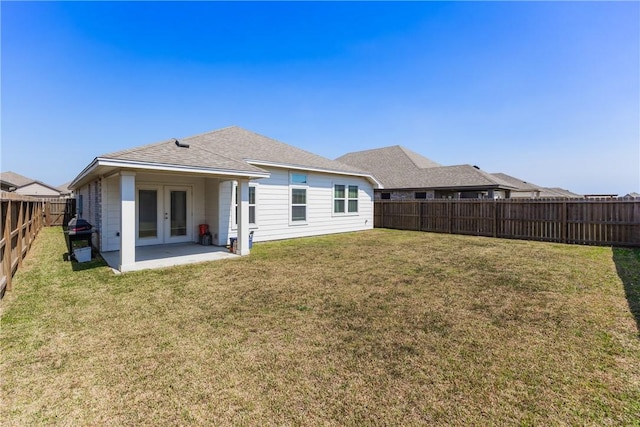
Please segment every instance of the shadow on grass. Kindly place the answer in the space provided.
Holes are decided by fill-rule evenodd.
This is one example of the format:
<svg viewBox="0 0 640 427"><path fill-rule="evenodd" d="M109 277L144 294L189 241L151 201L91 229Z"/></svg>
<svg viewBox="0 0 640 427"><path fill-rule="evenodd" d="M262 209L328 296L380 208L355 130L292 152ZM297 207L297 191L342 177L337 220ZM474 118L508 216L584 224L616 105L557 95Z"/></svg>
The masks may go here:
<svg viewBox="0 0 640 427"><path fill-rule="evenodd" d="M69 262L71 267L73 271L82 271L102 267L107 266L106 262L101 256L97 255L92 257L91 261L81 263L77 261L67 252L63 254L63 259L65 262Z"/></svg>
<svg viewBox="0 0 640 427"><path fill-rule="evenodd" d="M640 249L636 248L632 249L628 248L613 248L613 260L616 266L617 272L624 285L625 293L629 308L635 319L638 332L638 337L640 337Z"/></svg>

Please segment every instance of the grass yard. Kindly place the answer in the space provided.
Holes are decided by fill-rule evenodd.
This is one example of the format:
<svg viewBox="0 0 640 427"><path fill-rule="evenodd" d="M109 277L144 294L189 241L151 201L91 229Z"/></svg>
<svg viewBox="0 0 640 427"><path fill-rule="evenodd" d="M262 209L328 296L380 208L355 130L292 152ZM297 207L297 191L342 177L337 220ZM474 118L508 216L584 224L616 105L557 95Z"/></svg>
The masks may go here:
<svg viewBox="0 0 640 427"><path fill-rule="evenodd" d="M76 271L62 258L66 248L61 230L44 228L1 304L0 413L3 425L52 424L81 425L547 425L640 425L640 251L385 230L258 244L248 258L116 275L99 261L84 264Z"/></svg>

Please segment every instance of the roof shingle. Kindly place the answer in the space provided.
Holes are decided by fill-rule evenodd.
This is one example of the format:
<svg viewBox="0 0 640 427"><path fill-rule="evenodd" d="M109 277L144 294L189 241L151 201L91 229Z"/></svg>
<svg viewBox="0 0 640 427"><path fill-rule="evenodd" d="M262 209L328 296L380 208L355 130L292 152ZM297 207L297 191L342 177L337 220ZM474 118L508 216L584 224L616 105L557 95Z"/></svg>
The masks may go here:
<svg viewBox="0 0 640 427"><path fill-rule="evenodd" d="M340 163L278 141L235 126L218 130L198 135L180 139L181 144L189 144L188 148L178 146L175 139L107 154L100 156L101 158L193 167L253 172L265 172L253 164L270 163L350 173L364 173L357 168Z"/></svg>

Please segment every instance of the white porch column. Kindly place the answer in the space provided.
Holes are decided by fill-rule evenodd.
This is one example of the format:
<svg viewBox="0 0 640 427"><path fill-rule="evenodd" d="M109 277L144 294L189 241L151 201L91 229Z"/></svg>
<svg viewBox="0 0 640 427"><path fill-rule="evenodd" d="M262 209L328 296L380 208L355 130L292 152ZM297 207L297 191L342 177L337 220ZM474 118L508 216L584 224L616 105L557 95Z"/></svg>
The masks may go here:
<svg viewBox="0 0 640 427"><path fill-rule="evenodd" d="M120 175L121 211L120 242L120 256L119 271L125 271L131 268L135 263L135 244L136 240L135 231L135 219L136 221L135 206L136 195L135 186L135 172L126 172L122 171Z"/></svg>
<svg viewBox="0 0 640 427"><path fill-rule="evenodd" d="M238 190L238 215L237 222L238 240L237 253L240 255L249 255L249 248L249 180L239 180L237 188Z"/></svg>

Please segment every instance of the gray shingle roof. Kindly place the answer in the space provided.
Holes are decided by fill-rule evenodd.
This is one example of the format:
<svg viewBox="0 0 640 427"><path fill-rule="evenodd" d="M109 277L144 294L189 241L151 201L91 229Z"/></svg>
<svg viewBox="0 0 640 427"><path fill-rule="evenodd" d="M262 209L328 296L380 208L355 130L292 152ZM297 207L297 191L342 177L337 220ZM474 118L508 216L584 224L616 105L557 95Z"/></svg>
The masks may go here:
<svg viewBox="0 0 640 427"><path fill-rule="evenodd" d="M493 187L512 188L510 184L479 169L470 165L442 166L427 158L400 146L393 146L384 148L348 153L336 159L372 173L387 189L394 188L449 188L472 187Z"/></svg>
<svg viewBox="0 0 640 427"><path fill-rule="evenodd" d="M181 144L188 144L189 148L178 147L173 139L159 143L142 146L99 156L100 158L203 168L219 169L248 172L265 172L260 167L250 164L270 163L350 173L364 173L357 168L340 163L261 135L234 126L210 132L180 139Z"/></svg>
<svg viewBox="0 0 640 427"><path fill-rule="evenodd" d="M9 171L0 173L0 180L4 183L9 184L17 189L30 185L35 183L48 188L52 190L59 191L56 187L53 186L38 180L23 176L14 172Z"/></svg>
<svg viewBox="0 0 640 427"><path fill-rule="evenodd" d="M465 187L490 187L511 188L510 185L471 165L455 165L453 166L445 166L434 168L429 168L416 171L415 181L419 187L427 188L452 187L460 188Z"/></svg>
<svg viewBox="0 0 640 427"><path fill-rule="evenodd" d="M16 187L21 187L32 183L37 181L35 179L29 178L11 171L5 172L0 172L0 179L5 182L11 184Z"/></svg>
<svg viewBox="0 0 640 427"><path fill-rule="evenodd" d="M353 166L371 173L387 187L396 184L405 183L415 178L413 174L414 170L441 166L439 164L429 159L398 145L394 146L349 153L342 156L336 160Z"/></svg>
<svg viewBox="0 0 640 427"><path fill-rule="evenodd" d="M491 173L491 175L498 179L503 181L508 184L517 189L517 191L536 191L540 189L540 187L534 184L527 182L515 177L502 173Z"/></svg>
<svg viewBox="0 0 640 427"><path fill-rule="evenodd" d="M541 190L539 197L542 198L582 198L583 196L561 188L555 187L552 188L544 187Z"/></svg>

